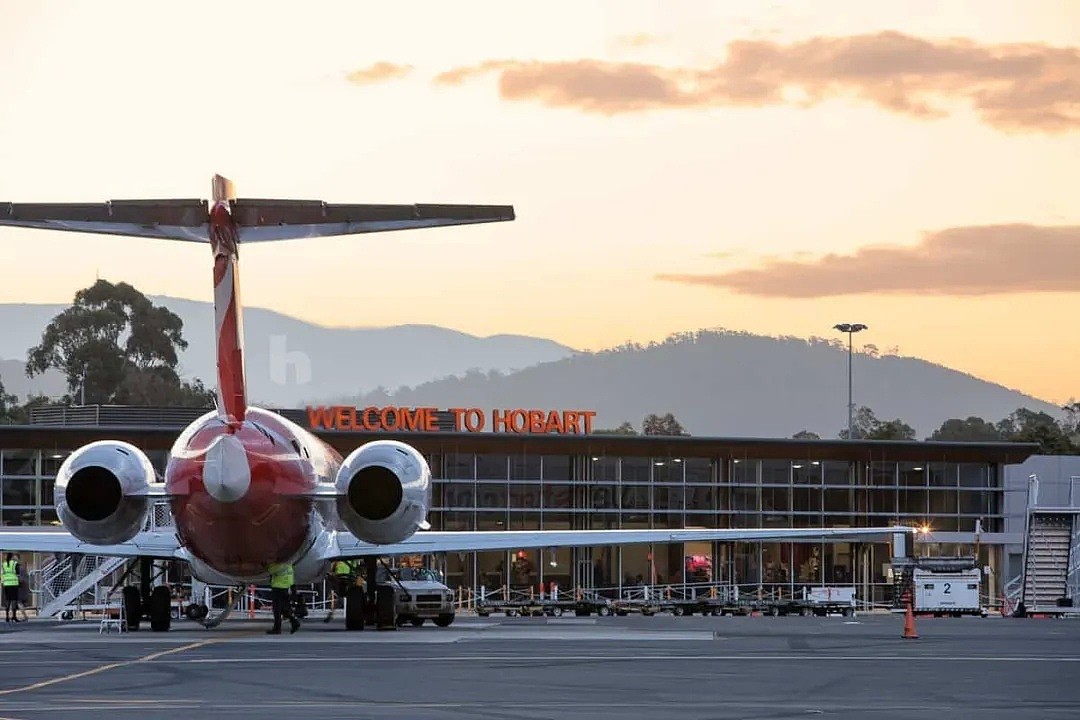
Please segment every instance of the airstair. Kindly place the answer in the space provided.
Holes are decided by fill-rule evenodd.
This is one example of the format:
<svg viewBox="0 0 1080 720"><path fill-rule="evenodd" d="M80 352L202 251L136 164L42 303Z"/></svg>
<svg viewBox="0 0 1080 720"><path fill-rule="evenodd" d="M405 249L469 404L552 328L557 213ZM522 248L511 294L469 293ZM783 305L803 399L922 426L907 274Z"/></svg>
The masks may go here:
<svg viewBox="0 0 1080 720"><path fill-rule="evenodd" d="M102 582L124 566L126 558L88 555L68 555L60 560L54 560L40 570L37 584L39 617L51 617L73 608L91 609L103 605L108 588Z"/></svg>
<svg viewBox="0 0 1080 720"><path fill-rule="evenodd" d="M1075 528L1076 514L1033 511L1029 519L1025 548L1023 588L1020 600L1028 614L1037 613L1049 613L1058 614L1080 612L1080 598L1076 597L1077 563L1080 549L1077 545Z"/></svg>
<svg viewBox="0 0 1080 720"><path fill-rule="evenodd" d="M39 617L53 617L66 612L91 611L103 611L109 603L109 594L120 579L125 564L130 558L74 554L52 557L30 575L30 586L34 595ZM143 531L153 531L174 527L167 503L155 503Z"/></svg>

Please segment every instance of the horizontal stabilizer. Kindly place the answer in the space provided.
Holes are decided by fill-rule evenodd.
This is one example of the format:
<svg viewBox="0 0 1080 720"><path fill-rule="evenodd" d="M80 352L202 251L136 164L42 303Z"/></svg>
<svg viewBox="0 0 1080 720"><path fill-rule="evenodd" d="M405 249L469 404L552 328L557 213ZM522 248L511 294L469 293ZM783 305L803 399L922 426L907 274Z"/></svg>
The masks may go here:
<svg viewBox="0 0 1080 720"><path fill-rule="evenodd" d="M121 200L102 203L0 203L0 225L63 231L173 239L200 242L208 242L209 208L205 200Z"/></svg>
<svg viewBox="0 0 1080 720"><path fill-rule="evenodd" d="M232 205L233 217L240 229L240 242L252 242L341 235L506 221L515 220L513 206L419 204L411 205L346 204L331 204L314 201L264 200L238 199Z"/></svg>
<svg viewBox="0 0 1080 720"><path fill-rule="evenodd" d="M418 204L413 205L333 204L310 200L238 199L230 203L231 214L238 227L240 242L256 242L507 221L516 219L513 206ZM204 200L123 200L100 203L0 203L0 225L62 231L173 239L206 243L209 238L209 203Z"/></svg>

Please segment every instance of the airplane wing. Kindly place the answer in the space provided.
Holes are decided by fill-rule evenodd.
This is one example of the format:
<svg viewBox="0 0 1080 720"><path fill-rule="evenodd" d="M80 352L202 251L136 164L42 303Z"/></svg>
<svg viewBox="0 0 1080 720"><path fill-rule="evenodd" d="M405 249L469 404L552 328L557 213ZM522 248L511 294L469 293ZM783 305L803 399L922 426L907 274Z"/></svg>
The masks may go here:
<svg viewBox="0 0 1080 720"><path fill-rule="evenodd" d="M792 541L801 542L824 541L889 541L898 533L914 533L914 528L902 526L872 528L766 529L709 529L529 531L421 531L403 542L390 545L373 545L359 541L348 532L338 532L334 541L328 545L326 559L341 557L350 558L371 555L387 556L431 553L531 549L539 548L714 541Z"/></svg>
<svg viewBox="0 0 1080 720"><path fill-rule="evenodd" d="M231 202L231 213L238 227L241 242L257 242L505 221L515 220L513 206L418 204L409 205L335 204L309 200L238 199ZM0 225L62 231L107 234L204 242L209 240L209 206L207 200L118 200L101 203L0 203Z"/></svg>
<svg viewBox="0 0 1080 720"><path fill-rule="evenodd" d="M181 546L175 533L162 531L142 532L128 542L111 545L98 545L82 542L65 530L48 528L19 530L9 527L0 528L0 552L17 552L66 553L102 556L133 557L141 556L165 559L182 559Z"/></svg>

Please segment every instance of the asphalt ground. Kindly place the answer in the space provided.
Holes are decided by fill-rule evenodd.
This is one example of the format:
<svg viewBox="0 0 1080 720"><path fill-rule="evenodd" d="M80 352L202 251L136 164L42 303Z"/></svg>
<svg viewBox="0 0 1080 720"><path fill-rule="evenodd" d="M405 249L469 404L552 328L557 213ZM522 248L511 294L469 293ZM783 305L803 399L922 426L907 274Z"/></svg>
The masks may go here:
<svg viewBox="0 0 1080 720"><path fill-rule="evenodd" d="M168 633L99 634L97 622L36 622L0 628L0 720L43 718L335 718L452 719L555 718L693 720L720 718L1020 719L1080 718L1080 621L1000 618L918 619L918 639L902 639L903 616L871 615L852 618L753 617L459 618L450 628L408 627L393 631L346 632L340 619L327 625L312 617L296 635L266 636L267 621L234 620L208 631L182 620Z"/></svg>

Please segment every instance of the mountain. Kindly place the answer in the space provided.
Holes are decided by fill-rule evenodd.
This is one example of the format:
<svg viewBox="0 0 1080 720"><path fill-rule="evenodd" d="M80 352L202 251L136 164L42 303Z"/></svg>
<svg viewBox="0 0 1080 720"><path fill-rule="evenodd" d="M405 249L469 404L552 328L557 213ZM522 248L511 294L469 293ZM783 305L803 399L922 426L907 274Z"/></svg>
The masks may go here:
<svg viewBox="0 0 1080 720"><path fill-rule="evenodd" d="M382 387L393 388L464 373L471 369L509 371L568 356L576 351L550 340L514 335L479 337L435 326L410 325L381 328L330 328L308 323L268 309L249 307L244 309L245 356L250 398L253 403L286 407L302 405ZM153 296L150 301L165 306L181 317L189 348L180 355L181 375L199 378L212 387L214 380L214 316L212 303ZM41 334L50 320L68 306L58 304L0 304L0 359L25 361L28 349L40 342ZM0 373L11 392L16 392L15 374L26 381L22 368L2 366ZM59 390L47 394L61 394L66 391L62 377Z"/></svg>
<svg viewBox="0 0 1080 720"><path fill-rule="evenodd" d="M630 345L596 353L583 353L503 375L474 373L464 378L442 379L391 393L371 392L347 400L361 406L372 405L596 410L595 428L613 428L628 420L639 429L645 414L671 412L692 435L751 437L788 437L803 429L834 439L847 424L847 349L840 340L776 338L724 331L703 331L677 335L645 347ZM900 418L916 429L917 437L927 437L948 418L978 416L995 423L1021 406L1059 416L1057 406L979 378L916 358L858 353L853 359L854 403L871 407L880 421Z"/></svg>
<svg viewBox="0 0 1080 720"><path fill-rule="evenodd" d="M0 379L3 383L5 391L9 394L15 395L21 400L25 400L29 394L44 395L54 397L61 396L67 393L66 377L59 372L51 370L33 378L27 378L25 374L25 363L20 360L0 360Z"/></svg>

